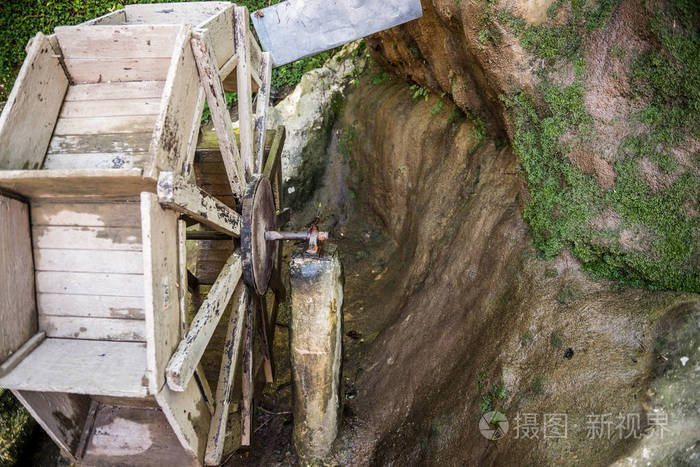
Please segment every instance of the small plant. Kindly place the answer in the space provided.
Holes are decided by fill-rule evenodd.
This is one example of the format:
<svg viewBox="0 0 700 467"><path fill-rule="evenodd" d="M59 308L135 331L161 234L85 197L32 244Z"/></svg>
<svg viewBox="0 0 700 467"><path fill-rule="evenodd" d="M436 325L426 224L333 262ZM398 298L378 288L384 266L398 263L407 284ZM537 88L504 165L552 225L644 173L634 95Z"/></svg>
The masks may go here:
<svg viewBox="0 0 700 467"><path fill-rule="evenodd" d="M550 336L550 345L553 347L558 349L562 347L563 343L563 338L561 334L557 332L552 332Z"/></svg>
<svg viewBox="0 0 700 467"><path fill-rule="evenodd" d="M544 382L542 377L540 376L536 376L532 381L530 386L530 390L533 394L537 395L541 395L544 394Z"/></svg>
<svg viewBox="0 0 700 467"><path fill-rule="evenodd" d="M550 278L554 278L558 276L558 272L556 268L552 267L549 267L548 269L547 267L544 273L545 277Z"/></svg>
<svg viewBox="0 0 700 467"><path fill-rule="evenodd" d="M347 127L341 133L338 142L338 146L340 154L346 159L349 159L352 153L353 144L355 136L355 124Z"/></svg>
<svg viewBox="0 0 700 467"><path fill-rule="evenodd" d="M526 347L533 339L533 338L532 334L528 331L527 331L522 335L520 343L522 347Z"/></svg>
<svg viewBox="0 0 700 467"><path fill-rule="evenodd" d="M391 79L389 75L384 71L382 71L382 72L372 78L372 84L374 85L378 85L383 83L386 81Z"/></svg>
<svg viewBox="0 0 700 467"><path fill-rule="evenodd" d="M480 407L483 414L495 410L499 410L501 404L506 401L509 395L508 391L505 389L505 385L502 383L493 384L490 389L486 376L485 370L481 370L478 375L478 389L480 400Z"/></svg>
<svg viewBox="0 0 700 467"><path fill-rule="evenodd" d="M438 100L434 106L431 110L431 115L436 115L441 112L444 108L444 104L443 104L442 100Z"/></svg>
<svg viewBox="0 0 700 467"><path fill-rule="evenodd" d="M574 287L568 284L564 284L559 290L556 297L557 301L561 304L567 304L571 302L576 296L578 292Z"/></svg>
<svg viewBox="0 0 700 467"><path fill-rule="evenodd" d="M417 99L421 97L423 97L426 102L429 98L430 90L421 86L414 84L409 87L409 89L414 91L413 96L412 94L413 99Z"/></svg>

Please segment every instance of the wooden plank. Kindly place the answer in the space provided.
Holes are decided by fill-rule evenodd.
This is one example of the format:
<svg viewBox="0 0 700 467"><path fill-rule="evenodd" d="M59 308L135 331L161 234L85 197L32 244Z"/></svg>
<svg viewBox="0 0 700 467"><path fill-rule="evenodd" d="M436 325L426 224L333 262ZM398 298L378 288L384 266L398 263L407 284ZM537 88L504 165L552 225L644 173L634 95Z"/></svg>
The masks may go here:
<svg viewBox="0 0 700 467"><path fill-rule="evenodd" d="M177 227L178 213L160 208L156 195L149 193L141 193L141 202L145 295L146 337L148 347L147 364L151 392L158 395L165 382L165 367L179 341L180 332L180 319L178 295L178 281L177 264L178 260Z"/></svg>
<svg viewBox="0 0 700 467"><path fill-rule="evenodd" d="M138 153L142 154L149 151L153 132L151 130L139 133L119 134L70 135L54 135L51 140L48 151L48 155L57 154L84 154L95 153L99 154L112 153L117 153L120 155L132 153Z"/></svg>
<svg viewBox="0 0 700 467"><path fill-rule="evenodd" d="M143 320L124 319L102 318L72 317L45 315L39 314L39 328L46 333L46 337L55 338L85 339L138 342L145 342L145 324Z"/></svg>
<svg viewBox="0 0 700 467"><path fill-rule="evenodd" d="M56 392L40 392L20 390L12 390L13 394L28 410L32 416L72 462L77 461L76 453L91 403L89 396Z"/></svg>
<svg viewBox="0 0 700 467"><path fill-rule="evenodd" d="M255 173L261 173L264 166L265 139L267 126L267 110L269 105L272 65L272 61L269 52L263 52L260 68L261 84L257 95L256 110L254 129Z"/></svg>
<svg viewBox="0 0 700 467"><path fill-rule="evenodd" d="M272 364L272 354L271 339L268 339L269 330L268 329L268 317L266 311L266 297L255 296L255 301L256 315L258 320L257 324L258 334L260 338L260 346L262 349L261 355L263 360L263 365L266 381L266 383L274 384L274 372Z"/></svg>
<svg viewBox="0 0 700 467"><path fill-rule="evenodd" d="M128 99L116 99L84 101L75 101L65 102L60 113L60 117L68 118L81 117L105 117L122 116L145 115L156 115L160 110L160 98L130 98Z"/></svg>
<svg viewBox="0 0 700 467"><path fill-rule="evenodd" d="M180 342L175 352L167 365L166 371L168 386L174 391L183 391L186 387L209 342L219 320L229 302L242 273L242 261L239 253L235 252L229 258L194 318L187 334Z"/></svg>
<svg viewBox="0 0 700 467"><path fill-rule="evenodd" d="M181 177L169 172L161 172L157 188L159 202L163 205L181 212L194 219L228 235L239 237L241 226L241 216L235 211L203 191L195 185L188 183Z"/></svg>
<svg viewBox="0 0 700 467"><path fill-rule="evenodd" d="M145 381L146 357L146 347L144 343L101 341L74 339L57 339L47 338L6 376L0 378L0 386L15 390L45 391L52 392L68 392L78 394L103 395L125 397L142 397L147 395L147 385Z"/></svg>
<svg viewBox="0 0 700 467"><path fill-rule="evenodd" d="M180 340L186 333L188 328L187 311L188 278L187 269L187 255L186 234L187 226L185 220L178 220L177 227L178 251L178 291L180 322Z"/></svg>
<svg viewBox="0 0 700 467"><path fill-rule="evenodd" d="M80 295L45 293L37 293L38 312L43 315L68 316L98 318L118 318L137 319L141 320L145 318L144 303L144 297L109 296L91 295Z"/></svg>
<svg viewBox="0 0 700 467"><path fill-rule="evenodd" d="M143 274L143 266L142 253L138 251L100 250L54 249L34 249L34 257L37 271L58 271L139 274Z"/></svg>
<svg viewBox="0 0 700 467"><path fill-rule="evenodd" d="M34 278L28 204L0 195L0 324L0 364L9 357L37 332L36 306L34 296Z"/></svg>
<svg viewBox="0 0 700 467"><path fill-rule="evenodd" d="M229 58L229 60L224 63L219 69L219 76L222 82L226 79L237 66L238 60L238 56L234 54L234 55Z"/></svg>
<svg viewBox="0 0 700 467"><path fill-rule="evenodd" d="M173 53L173 44L180 29L179 25L131 25L104 25L99 27L89 26L59 26L55 28L55 34L58 40L65 59L95 59L156 58L171 57Z"/></svg>
<svg viewBox="0 0 700 467"><path fill-rule="evenodd" d="M191 182L195 182L193 163L196 151L197 143L199 132L194 130L190 133L190 137L187 144L187 156L182 164L181 173L184 178ZM203 88L199 86L196 106L193 115L194 120L191 127L199 129L203 112L204 106L206 102L206 95Z"/></svg>
<svg viewBox="0 0 700 467"><path fill-rule="evenodd" d="M240 152L247 175L251 175L254 171L254 162L253 147L254 141L253 128L252 93L250 81L251 70L258 69L251 61L254 48L250 39L248 9L244 6L235 6L235 41L236 53L239 58L238 65L236 69L238 90L238 109L241 147Z"/></svg>
<svg viewBox="0 0 700 467"><path fill-rule="evenodd" d="M210 414L207 406L199 390L196 379L192 378L183 393L172 391L166 384L156 397L162 409L181 445L200 465L203 459L206 442L207 430L210 423Z"/></svg>
<svg viewBox="0 0 700 467"><path fill-rule="evenodd" d="M245 335L242 360L242 394L241 417L241 446L251 446L252 434L252 427L253 395L254 387L253 383L254 371L254 364L253 360L254 352L254 348L255 306L254 300L249 300L245 315Z"/></svg>
<svg viewBox="0 0 700 467"><path fill-rule="evenodd" d="M253 83L255 83L259 86L261 86L261 78L260 72L262 65L262 50L256 39L252 32L248 28L249 48L249 59L251 76L253 79Z"/></svg>
<svg viewBox="0 0 700 467"><path fill-rule="evenodd" d="M66 249L71 250L78 246L84 250L118 250L141 251L141 229L129 227L85 227L63 226L38 226L32 229L32 237L34 246L41 249L45 248Z"/></svg>
<svg viewBox="0 0 700 467"><path fill-rule="evenodd" d="M45 225L62 226L85 226L104 227L108 226L119 227L140 227L140 206L137 201L125 202L95 202L89 203L61 202L38 201L31 204L31 222L33 226Z"/></svg>
<svg viewBox="0 0 700 467"><path fill-rule="evenodd" d="M201 2L157 4L149 4L127 5L125 7L128 22L135 24L187 24L198 25L208 21L210 17L218 14L226 9L231 3L225 2L207 1L209 2Z"/></svg>
<svg viewBox="0 0 700 467"><path fill-rule="evenodd" d="M199 73L199 79L205 91L209 107L218 138L219 146L232 192L240 198L246 185L246 175L245 167L238 150L232 124L225 99L225 95L218 75L218 71L215 67L215 59L210 38L206 30L198 30L193 33L192 40L192 49L194 53Z"/></svg>
<svg viewBox="0 0 700 467"><path fill-rule="evenodd" d="M171 58L147 58L125 59L116 58L108 59L65 59L64 63L73 83L94 83L140 81L155 81L166 80Z"/></svg>
<svg viewBox="0 0 700 467"><path fill-rule="evenodd" d="M162 411L156 405L156 411L152 408L127 406L116 404L99 403L95 416L94 424L80 464L95 466L130 466L137 465L142 467L183 466L192 466L196 465L192 456L185 452Z"/></svg>
<svg viewBox="0 0 700 467"><path fill-rule="evenodd" d="M126 23L126 15L124 9L120 9L101 16L84 22L79 24L79 26L86 26L109 25L115 25L122 24Z"/></svg>
<svg viewBox="0 0 700 467"><path fill-rule="evenodd" d="M161 80L157 81L114 82L110 82L79 84L74 84L69 87L65 97L65 102L80 101L99 101L109 99L160 99L162 95L165 81Z"/></svg>
<svg viewBox="0 0 700 467"><path fill-rule="evenodd" d="M68 197L83 198L127 197L137 195L143 191L155 191L155 180L142 177L142 169L88 169L76 170L70 169L62 170L14 170L0 171L0 188L13 192L28 198L41 198Z"/></svg>
<svg viewBox="0 0 700 467"><path fill-rule="evenodd" d="M90 406L82 432L78 443L76 447L75 457L79 459L83 457L89 440L91 437L94 427L95 418L97 414L98 407L100 406L100 403L94 399L91 399Z"/></svg>
<svg viewBox="0 0 700 467"><path fill-rule="evenodd" d="M198 26L199 29L206 29L210 36L216 61L217 67L220 68L230 59L234 56L234 35L233 30L234 8L234 4L229 4L225 9Z"/></svg>
<svg viewBox="0 0 700 467"><path fill-rule="evenodd" d="M284 202L284 192L282 188L281 158L281 154L286 138L286 128L280 125L275 132L275 136L267 156L263 173L270 179L271 183L277 211L279 216L284 213L285 208L283 208ZM278 226L284 225L284 223L278 223ZM286 214L290 214L288 208Z"/></svg>
<svg viewBox="0 0 700 467"><path fill-rule="evenodd" d="M4 376L12 370L44 340L46 336L45 332L42 331L35 334L31 337L20 347L3 362L0 366L0 377Z"/></svg>
<svg viewBox="0 0 700 467"><path fill-rule="evenodd" d="M241 282L236 290L236 296L233 300L238 305L231 312L228 324L217 386L215 412L210 424L205 458L206 465L220 465L222 458L227 424L235 371L238 366L242 339L244 318L250 297L246 286Z"/></svg>
<svg viewBox="0 0 700 467"><path fill-rule="evenodd" d="M32 40L26 59L25 59L0 117L0 169L36 169L41 166L59 113L64 96L68 87L68 79L47 38L40 32Z"/></svg>
<svg viewBox="0 0 700 467"><path fill-rule="evenodd" d="M140 133L152 130L155 126L157 115L131 115L129 116L117 116L106 118L76 117L77 118L60 118L57 122L54 134L59 136L64 135L88 135L108 133Z"/></svg>
<svg viewBox="0 0 700 467"><path fill-rule="evenodd" d="M89 154L47 154L44 164L43 169L113 169L136 168L141 167L152 158L149 153L91 153Z"/></svg>
<svg viewBox="0 0 700 467"><path fill-rule="evenodd" d="M89 295L144 297L144 283L142 275L132 274L82 273L72 272L40 271L35 274L37 291L41 293L56 293Z"/></svg>
<svg viewBox="0 0 700 467"><path fill-rule="evenodd" d="M156 121L152 147L155 153L154 166L146 171L155 177L158 170L180 170L188 155L188 146L193 136L198 130L201 119L196 117L200 85L190 43L191 26L182 26L176 40L175 50L167 78L162 99L163 105Z"/></svg>

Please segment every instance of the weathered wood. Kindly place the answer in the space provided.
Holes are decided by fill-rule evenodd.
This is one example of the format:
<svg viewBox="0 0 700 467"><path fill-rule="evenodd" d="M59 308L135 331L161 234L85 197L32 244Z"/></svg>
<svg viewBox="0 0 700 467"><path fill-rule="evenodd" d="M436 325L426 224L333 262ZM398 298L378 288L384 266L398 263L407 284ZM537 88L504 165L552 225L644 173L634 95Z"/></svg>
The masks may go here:
<svg viewBox="0 0 700 467"><path fill-rule="evenodd" d="M238 56L234 54L234 55L220 67L219 71L219 75L222 82L227 78L236 67L238 62Z"/></svg>
<svg viewBox="0 0 700 467"><path fill-rule="evenodd" d="M258 332L262 349L263 366L266 380L266 383L274 383L274 370L272 364L272 359L271 355L272 351L271 342L268 338L268 317L266 311L266 296L256 296L255 299L256 312L258 321Z"/></svg>
<svg viewBox="0 0 700 467"><path fill-rule="evenodd" d="M155 165L151 168L147 169L145 173L155 176L159 170L180 171L188 156L190 141L196 137L200 123L201 112L197 113L199 90L200 86L190 40L191 34L191 26L185 25L177 37L174 54L166 82L162 100L164 104L155 126L153 145L155 153Z"/></svg>
<svg viewBox="0 0 700 467"><path fill-rule="evenodd" d="M129 227L85 227L63 226L38 226L32 229L32 239L36 248L74 249L77 244L84 250L121 250L138 251L142 250L141 241L141 229Z"/></svg>
<svg viewBox="0 0 700 467"><path fill-rule="evenodd" d="M213 52L213 47L208 32L204 30L196 30L192 36L192 47L199 72L199 79L205 91L209 107L218 138L219 146L232 192L237 196L241 196L246 184L246 174L245 167L238 150L229 113L226 104L225 96L218 73L218 68L214 67L216 62Z"/></svg>
<svg viewBox="0 0 700 467"><path fill-rule="evenodd" d="M82 434L82 429L88 416L90 404L90 397L83 395L49 392L39 392L20 390L12 390L13 394L28 410L31 415L69 458L72 462L78 460L75 454Z"/></svg>
<svg viewBox="0 0 700 467"><path fill-rule="evenodd" d="M125 296L140 297L144 295L143 279L142 275L126 274L84 273L53 271L39 271L35 274L37 293L56 293L79 294L109 296Z"/></svg>
<svg viewBox="0 0 700 467"><path fill-rule="evenodd" d="M68 118L83 117L104 117L123 116L146 115L157 115L160 109L160 99L156 98L126 98L122 99L97 100L89 101L75 101L65 102L60 113L60 117Z"/></svg>
<svg viewBox="0 0 700 467"><path fill-rule="evenodd" d="M245 335L242 360L242 395L241 418L241 446L250 446L252 438L252 426L253 396L254 386L253 382L254 370L254 364L253 360L254 352L254 341L253 341L255 321L255 305L254 300L249 300L245 315Z"/></svg>
<svg viewBox="0 0 700 467"><path fill-rule="evenodd" d="M255 135L255 173L262 173L264 161L265 140L267 125L267 109L269 104L272 66L272 62L269 52L263 52L260 68L261 85L257 97L255 123L254 127Z"/></svg>
<svg viewBox="0 0 700 467"><path fill-rule="evenodd" d="M87 169L81 170L62 169L58 170L12 170L0 171L0 188L13 192L28 198L49 198L64 197L88 198L125 197L137 195L143 191L155 191L155 180L142 177L142 169Z"/></svg>
<svg viewBox="0 0 700 467"><path fill-rule="evenodd" d="M31 203L31 221L33 226L47 225L56 226L81 226L104 227L127 227L140 228L140 207L138 199L120 201L105 201L79 202L39 200Z"/></svg>
<svg viewBox="0 0 700 467"><path fill-rule="evenodd" d="M196 151L199 131L191 131L187 145L187 152L186 157L181 166L180 172L185 179L189 181L195 181L193 163ZM197 101L193 116L192 128L199 128L201 124L201 120L206 100L206 95L204 90L200 85L197 92Z"/></svg>
<svg viewBox="0 0 700 467"><path fill-rule="evenodd" d="M105 395L122 397L142 397L147 395L147 386L145 382L146 364L146 344L134 342L119 342L47 338L4 377L0 377L0 386L15 390L66 392L78 394Z"/></svg>
<svg viewBox="0 0 700 467"><path fill-rule="evenodd" d="M171 57L173 53L173 46L180 29L180 25L103 25L99 27L89 26L60 26L55 28L55 33L60 45L63 55L67 59L93 59L156 58Z"/></svg>
<svg viewBox="0 0 700 467"><path fill-rule="evenodd" d="M48 151L48 155L78 154L83 155L92 153L101 154L115 153L121 156L132 153L144 154L149 151L152 138L152 131L124 134L102 134L80 135L54 135L51 140Z"/></svg>
<svg viewBox="0 0 700 467"><path fill-rule="evenodd" d="M94 427L95 420L100 403L94 399L91 399L90 406L82 431L80 438L75 451L75 458L80 459L84 456L88 441L90 440Z"/></svg>
<svg viewBox="0 0 700 467"><path fill-rule="evenodd" d="M137 465L147 467L177 466L190 467L196 465L196 461L181 446L169 422L159 408L137 407L103 403L98 403L93 429L90 431L84 455L80 460L81 464L97 466L116 466Z"/></svg>
<svg viewBox="0 0 700 467"><path fill-rule="evenodd" d="M192 378L183 392L172 391L166 384L156 397L164 413L183 448L201 464L206 446L207 429L210 423L211 415L198 387L196 379Z"/></svg>
<svg viewBox="0 0 700 467"><path fill-rule="evenodd" d="M215 412L210 424L205 459L205 464L210 465L220 465L222 458L224 444L235 371L238 366L240 353L245 315L250 297L246 286L240 283L236 290L236 297L233 301L238 304L231 312L226 333L226 340L224 346L217 387Z"/></svg>
<svg viewBox="0 0 700 467"><path fill-rule="evenodd" d="M136 342L145 342L145 324L143 320L104 318L94 318L44 315L39 314L39 328L46 333L46 337L53 338L85 339Z"/></svg>
<svg viewBox="0 0 700 467"><path fill-rule="evenodd" d="M12 370L28 355L44 340L46 336L45 332L41 331L32 336L0 365L0 377L4 376Z"/></svg>
<svg viewBox="0 0 700 467"><path fill-rule="evenodd" d="M234 5L229 3L225 9L198 26L199 29L206 29L210 36L216 61L217 68L221 68L226 62L234 56L234 35L233 31ZM225 74L222 79L226 76Z"/></svg>
<svg viewBox="0 0 700 467"><path fill-rule="evenodd" d="M32 40L30 48L0 117L0 169L36 169L41 166L59 113L64 96L68 87L68 79L47 38L39 32Z"/></svg>
<svg viewBox="0 0 700 467"><path fill-rule="evenodd" d="M105 59L92 58L88 59L65 59L64 62L73 83L95 83L141 81L160 81L166 79L171 59L167 58Z"/></svg>
<svg viewBox="0 0 700 467"><path fill-rule="evenodd" d="M275 130L273 139L267 157L263 171L263 174L272 179L281 160L281 154L286 137L286 129L284 126L280 126Z"/></svg>
<svg viewBox="0 0 700 467"><path fill-rule="evenodd" d="M126 134L147 132L155 127L157 115L128 115L126 116L117 116L106 118L76 117L72 118L59 118L54 131L54 135L58 136L67 135L91 135L109 133Z"/></svg>
<svg viewBox="0 0 700 467"><path fill-rule="evenodd" d="M180 322L180 340L186 333L188 328L187 317L187 301L188 287L187 254L186 237L187 225L184 220L178 220L177 227L178 251L178 291Z"/></svg>
<svg viewBox="0 0 700 467"><path fill-rule="evenodd" d="M113 169L136 168L143 166L145 162L151 160L150 153L127 153L125 154L115 153L64 154L48 154L45 159L43 169Z"/></svg>
<svg viewBox="0 0 700 467"><path fill-rule="evenodd" d="M178 260L177 229L178 213L161 208L155 195L151 193L141 193L142 231L144 262L146 336L147 346L147 366L151 393L158 394L165 383L165 368L172 353L179 341L180 331L180 319L178 295L178 281L177 264Z"/></svg>
<svg viewBox="0 0 700 467"><path fill-rule="evenodd" d="M229 2L225 2L207 1L208 2L200 2L157 4L149 4L125 5L126 16L129 24L187 24L198 25L209 20L213 16L219 14L231 5Z"/></svg>
<svg viewBox="0 0 700 467"><path fill-rule="evenodd" d="M119 273L128 274L143 274L143 268L142 253L138 251L100 250L46 249L34 249L34 257L37 271L61 271L84 272Z"/></svg>
<svg viewBox="0 0 700 467"><path fill-rule="evenodd" d="M36 306L34 296L34 276L31 243L29 211L27 204L17 200L0 195L0 279L0 329L0 364L15 352L30 338L37 332Z"/></svg>
<svg viewBox="0 0 700 467"><path fill-rule="evenodd" d="M37 293L37 302L39 313L43 315L72 316L78 316L104 318L120 318L141 319L145 318L143 297L108 296Z"/></svg>
<svg viewBox="0 0 700 467"><path fill-rule="evenodd" d="M242 273L241 259L238 252L231 255L208 294L204 302L193 319L190 329L185 337L180 342L175 352L167 365L166 371L168 386L174 391L183 391L189 382L195 369L201 358L221 316L229 302Z"/></svg>
<svg viewBox="0 0 700 467"><path fill-rule="evenodd" d="M79 24L79 26L86 26L109 25L117 25L126 23L126 15L124 9L119 9L101 16L97 17Z"/></svg>
<svg viewBox="0 0 700 467"><path fill-rule="evenodd" d="M241 226L241 219L238 213L203 191L195 185L188 183L181 177L170 172L161 172L158 184L158 198L161 204L185 214L200 222L210 226L217 230L236 237L240 236Z"/></svg>
<svg viewBox="0 0 700 467"><path fill-rule="evenodd" d="M241 146L240 153L247 175L254 174L253 138L252 92L250 82L251 69L259 69L251 62L252 50L251 44L255 41L250 40L248 9L244 6L235 6L235 20L234 29L236 54L239 58L236 70L237 74L238 96L238 108Z"/></svg>
<svg viewBox="0 0 700 467"><path fill-rule="evenodd" d="M65 97L65 102L78 101L97 101L109 99L160 99L162 95L165 81L161 80L157 81L114 82L109 82L82 84L74 84L69 87Z"/></svg>

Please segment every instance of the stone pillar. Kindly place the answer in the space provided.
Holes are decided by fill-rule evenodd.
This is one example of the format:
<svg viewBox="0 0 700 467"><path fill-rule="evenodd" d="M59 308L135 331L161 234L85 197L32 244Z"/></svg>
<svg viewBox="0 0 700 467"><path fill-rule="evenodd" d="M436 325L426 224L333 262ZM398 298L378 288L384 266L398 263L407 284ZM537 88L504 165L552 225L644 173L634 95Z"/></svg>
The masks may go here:
<svg viewBox="0 0 700 467"><path fill-rule="evenodd" d="M291 367L294 398L294 445L302 465L315 463L327 455L338 432L342 407L341 389L343 276L336 246L325 242L319 257L307 255L300 250L293 254L290 265L291 287L290 345Z"/></svg>

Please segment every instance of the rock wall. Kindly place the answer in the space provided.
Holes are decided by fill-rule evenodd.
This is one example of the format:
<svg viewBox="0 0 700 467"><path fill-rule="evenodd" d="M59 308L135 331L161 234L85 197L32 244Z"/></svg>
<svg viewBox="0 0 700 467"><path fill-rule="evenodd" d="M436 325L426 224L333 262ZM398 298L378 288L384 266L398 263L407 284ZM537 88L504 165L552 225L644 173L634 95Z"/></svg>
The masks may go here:
<svg viewBox="0 0 700 467"><path fill-rule="evenodd" d="M520 209L524 198L516 154L511 146L480 132L480 125L440 94L418 95L411 83L376 72L368 72L348 98L340 125L340 156L347 158L352 169L350 188L369 212L360 216L376 221L395 246L381 274L372 261L372 251L361 260L343 258L348 269L344 313L350 330L357 327L367 338L364 349L350 345L344 373L354 375L352 399L348 398L344 428L336 443L334 461L342 465L604 465L614 462L668 462L700 455L695 428L700 422L693 390L698 380L682 357L697 359L697 320L700 302L697 295L672 292L652 292L589 278L570 254L564 253L551 260L539 259ZM641 423L631 437L589 437L589 416L604 415L610 418L622 414L636 414ZM545 414L566 415L567 436L523 439L524 414L536 414L534 429L542 430ZM480 416L493 410L504 412L510 426L505 438L494 442L479 433ZM666 413L666 444L659 437L659 427L650 422L656 413Z"/></svg>
<svg viewBox="0 0 700 467"><path fill-rule="evenodd" d="M414 81L423 93L445 94L463 111L482 123L487 133L495 139L507 137L515 151L526 188L523 215L532 229L536 247L549 259L569 248L588 272L638 286L691 291L700 291L700 262L696 239L700 226L697 203L700 180L697 154L700 149L700 46L700 7L698 2L622 0L583 1L465 0L423 0L424 17L376 35L368 40L369 50L386 71Z"/></svg>

